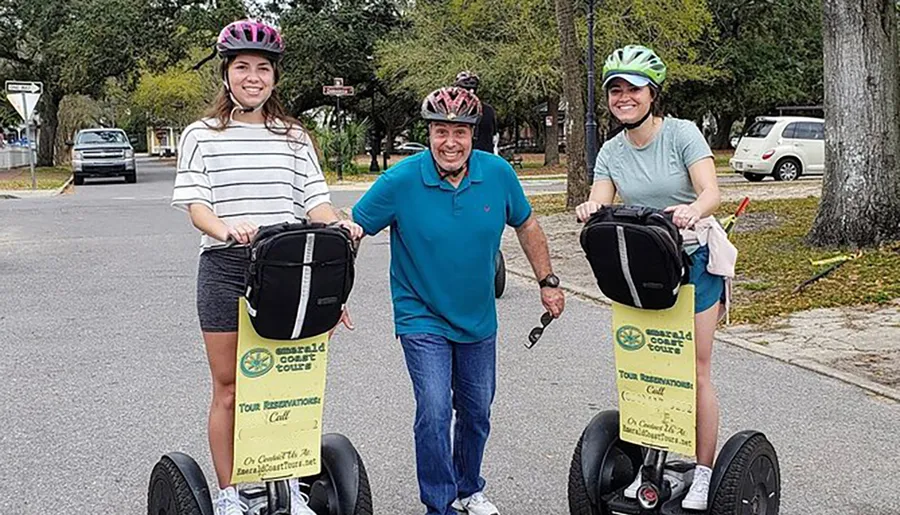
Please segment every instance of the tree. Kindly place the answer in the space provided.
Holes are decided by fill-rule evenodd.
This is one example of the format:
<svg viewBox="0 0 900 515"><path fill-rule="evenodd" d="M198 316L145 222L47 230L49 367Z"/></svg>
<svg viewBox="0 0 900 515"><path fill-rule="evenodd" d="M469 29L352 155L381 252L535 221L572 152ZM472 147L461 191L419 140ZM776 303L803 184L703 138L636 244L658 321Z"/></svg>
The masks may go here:
<svg viewBox="0 0 900 515"><path fill-rule="evenodd" d="M288 49L284 59L284 73L280 86L281 95L291 112L298 114L316 107L333 104L333 99L324 96L321 89L325 85L332 84L335 77L344 78L345 84L358 86L372 82L375 76L374 50L376 42L396 28L401 23L395 0L339 0L335 1L303 0L290 2L286 10L273 4L271 12L278 20ZM354 98L341 105L362 112L366 111L365 107L357 107Z"/></svg>
<svg viewBox="0 0 900 515"><path fill-rule="evenodd" d="M567 144L567 207L571 209L583 201L588 195L589 185L586 175L585 133L583 129L585 122L585 109L583 94L585 90L581 48L576 36L574 5L574 0L555 0L560 43L564 90L568 102L566 122Z"/></svg>
<svg viewBox="0 0 900 515"><path fill-rule="evenodd" d="M152 68L158 68L184 57L185 43L202 34L186 23L198 20L207 20L214 15L228 18L244 10L239 0L219 0L217 9L209 9L203 0L171 0L163 3L153 0L0 0L0 63L12 67L16 77L22 80L41 80L44 84L44 93L37 109L42 123L38 159L39 165L51 165L54 159L59 104L67 94L81 94L100 97L108 77L122 78L125 83L133 83L142 64Z"/></svg>
<svg viewBox="0 0 900 515"><path fill-rule="evenodd" d="M132 97L133 106L140 109L148 121L156 125L169 125L184 127L200 117L213 100L221 87L221 81L217 66L209 65L203 66L196 70L191 69L190 63L196 62L204 51L196 48L187 59L159 73L154 73L148 70L143 71Z"/></svg>
<svg viewBox="0 0 900 515"><path fill-rule="evenodd" d="M670 89L668 95L669 105L675 107L680 116L697 120L708 112L714 114L717 128L710 143L713 148L727 148L733 123L747 116L770 113L778 105L819 105L822 100L822 62L821 0L709 0L713 23L702 39L703 62L718 71L707 80L686 82Z"/></svg>
<svg viewBox="0 0 900 515"><path fill-rule="evenodd" d="M898 65L897 14L894 0L824 0L824 68L829 71L825 78L826 160L822 199L810 235L813 244L867 246L898 238L900 234L900 169L897 164L900 146L900 98Z"/></svg>

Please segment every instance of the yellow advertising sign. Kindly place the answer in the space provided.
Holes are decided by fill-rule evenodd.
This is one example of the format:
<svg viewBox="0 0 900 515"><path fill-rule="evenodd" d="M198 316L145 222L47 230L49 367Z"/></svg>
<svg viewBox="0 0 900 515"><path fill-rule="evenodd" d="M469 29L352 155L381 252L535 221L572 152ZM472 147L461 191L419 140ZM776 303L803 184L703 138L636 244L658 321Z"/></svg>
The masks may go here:
<svg viewBox="0 0 900 515"><path fill-rule="evenodd" d="M260 337L255 331L250 321L245 302L240 299L236 381L233 483L258 482L319 474L320 468L321 427L327 358L328 334L301 340L271 340Z"/></svg>
<svg viewBox="0 0 900 515"><path fill-rule="evenodd" d="M619 397L620 423L620 438L625 441L644 446L691 456L695 456L696 416L696 373L694 335L694 285L681 286L676 305L666 310L642 310L613 302L613 336Z"/></svg>

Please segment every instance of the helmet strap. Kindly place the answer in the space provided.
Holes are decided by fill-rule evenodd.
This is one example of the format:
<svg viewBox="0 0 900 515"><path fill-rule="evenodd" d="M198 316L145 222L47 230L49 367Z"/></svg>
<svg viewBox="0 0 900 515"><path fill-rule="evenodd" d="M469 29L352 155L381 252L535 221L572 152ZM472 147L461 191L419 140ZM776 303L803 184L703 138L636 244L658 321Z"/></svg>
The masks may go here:
<svg viewBox="0 0 900 515"><path fill-rule="evenodd" d="M228 82L227 77L223 78L223 83L231 101L236 106L232 109L231 116L232 120L236 111L242 114L259 112L271 96L271 90L265 98L255 107L246 107L239 102L235 96Z"/></svg>
<svg viewBox="0 0 900 515"><path fill-rule="evenodd" d="M468 164L469 159L461 166L457 169L453 170L449 170L442 167L432 155L433 162L436 169L441 180L445 180L449 177L457 178L461 173L467 170Z"/></svg>
<svg viewBox="0 0 900 515"><path fill-rule="evenodd" d="M628 130L633 130L641 126L651 115L652 109L648 109L647 113L639 120L635 122L631 123L626 123L622 122L623 127Z"/></svg>

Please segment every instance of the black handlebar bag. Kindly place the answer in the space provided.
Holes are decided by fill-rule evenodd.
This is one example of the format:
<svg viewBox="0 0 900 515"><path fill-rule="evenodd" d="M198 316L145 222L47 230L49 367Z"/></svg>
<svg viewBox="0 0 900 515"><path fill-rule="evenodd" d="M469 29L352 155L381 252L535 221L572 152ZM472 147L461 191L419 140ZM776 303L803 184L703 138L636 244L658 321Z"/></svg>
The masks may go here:
<svg viewBox="0 0 900 515"><path fill-rule="evenodd" d="M338 323L354 282L354 252L348 231L334 225L304 221L261 227L251 244L246 297L251 322L258 334L267 339L294 340L314 336L327 332Z"/></svg>
<svg viewBox="0 0 900 515"><path fill-rule="evenodd" d="M690 277L690 258L683 250L683 238L668 214L656 209L640 206L603 206L589 218L581 232L580 241L600 289L607 297L616 302L641 309L667 309L675 304L680 286L687 283Z"/></svg>

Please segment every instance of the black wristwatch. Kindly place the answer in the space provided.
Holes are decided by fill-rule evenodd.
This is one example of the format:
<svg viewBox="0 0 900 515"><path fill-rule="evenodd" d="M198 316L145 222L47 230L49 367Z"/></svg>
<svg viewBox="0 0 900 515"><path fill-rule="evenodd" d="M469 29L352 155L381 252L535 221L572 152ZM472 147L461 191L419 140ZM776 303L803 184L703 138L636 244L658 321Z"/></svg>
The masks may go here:
<svg viewBox="0 0 900 515"><path fill-rule="evenodd" d="M550 288L558 288L560 284L559 278L555 274L551 273L538 282L541 288L549 287Z"/></svg>

